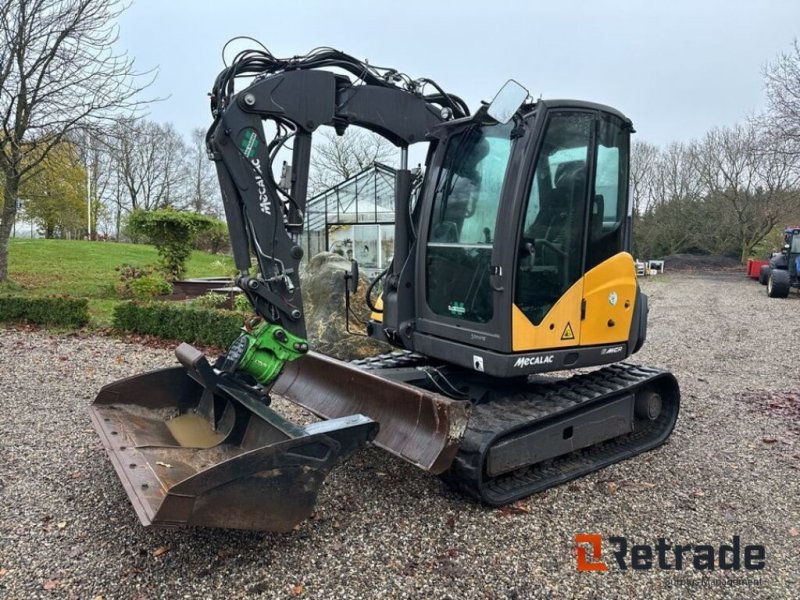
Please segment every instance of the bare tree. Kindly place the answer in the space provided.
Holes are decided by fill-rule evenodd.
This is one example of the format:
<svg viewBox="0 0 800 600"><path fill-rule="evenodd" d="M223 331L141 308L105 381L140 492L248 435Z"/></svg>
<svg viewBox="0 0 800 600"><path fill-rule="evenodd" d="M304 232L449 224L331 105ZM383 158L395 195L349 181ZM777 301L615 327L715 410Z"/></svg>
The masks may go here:
<svg viewBox="0 0 800 600"><path fill-rule="evenodd" d="M122 210L126 205L126 198L117 171L113 150L116 146L117 138L113 135L116 125L100 130L93 129L89 132L88 149L88 155L83 159L88 168L92 201L91 214L93 230L93 236L113 236L115 231L118 238Z"/></svg>
<svg viewBox="0 0 800 600"><path fill-rule="evenodd" d="M310 189L312 194L318 193L360 172L376 162L392 163L397 151L392 144L380 137L367 131L348 129L343 136L339 136L331 129L317 135L323 139L315 144L312 159L310 178Z"/></svg>
<svg viewBox="0 0 800 600"><path fill-rule="evenodd" d="M156 207L169 207L179 209L185 209L189 207L189 198L188 187L190 183L190 170L187 160L188 153L186 144L183 138L175 129L171 122L157 127L158 136L154 141L161 151L161 162L162 184L160 192L156 197Z"/></svg>
<svg viewBox="0 0 800 600"><path fill-rule="evenodd" d="M51 150L71 133L90 122L101 122L115 117L120 109L132 110L139 106L135 96L150 82L144 82L134 70L132 60L125 55L115 53L112 46L118 36L114 23L125 7L119 0L6 0L0 3L0 166L4 179L2 219L0 223L0 282L7 278L8 240L15 217L20 186L32 175Z"/></svg>
<svg viewBox="0 0 800 600"><path fill-rule="evenodd" d="M687 198L675 198L667 202L651 206L638 220L634 232L634 244L636 252L645 257L655 257L701 250L705 233L705 208L702 202Z"/></svg>
<svg viewBox="0 0 800 600"><path fill-rule="evenodd" d="M769 109L766 118L766 122L774 137L779 137L794 143L786 149L795 153L800 153L800 42L796 38L790 51L781 53L776 60L767 65L764 71L764 75Z"/></svg>
<svg viewBox="0 0 800 600"><path fill-rule="evenodd" d="M113 175L108 154L106 151L108 142L106 134L102 130L93 128L87 131L85 135L79 141L83 146L83 155L81 159L86 168L89 182L90 204L91 239L95 240L101 235L105 235L109 231L104 227L106 220L112 215L109 200L110 191L113 184ZM103 225L103 234L99 232Z"/></svg>
<svg viewBox="0 0 800 600"><path fill-rule="evenodd" d="M185 158L187 150L184 141L171 124L160 124L145 120L126 119L119 122L113 130L109 150L116 173L127 196L128 202L120 206L120 210L129 211L140 209L147 210L167 207L186 208L188 201L187 186L189 182L189 174Z"/></svg>
<svg viewBox="0 0 800 600"><path fill-rule="evenodd" d="M660 149L656 145L642 141L635 141L631 147L630 172L630 187L631 201L634 215L645 213L653 202L658 162L660 158Z"/></svg>
<svg viewBox="0 0 800 600"><path fill-rule="evenodd" d="M791 154L786 152L784 142L761 132L754 123L713 129L700 142L693 145L692 150L693 165L704 187L707 200L719 202L718 218L729 220L737 235L742 261L746 260L755 246L766 237L785 215L795 210L799 201L797 187L800 182L800 173L797 162Z"/></svg>
<svg viewBox="0 0 800 600"><path fill-rule="evenodd" d="M693 156L689 145L677 142L671 142L661 152L656 165L656 173L654 179L654 205L660 205L678 199L698 200L702 193L703 185L693 163Z"/></svg>
<svg viewBox="0 0 800 600"><path fill-rule="evenodd" d="M206 131L202 128L196 128L192 130L187 163L190 170L188 195L191 208L198 213L210 214L216 217L220 217L220 194L213 163L208 159L205 141Z"/></svg>

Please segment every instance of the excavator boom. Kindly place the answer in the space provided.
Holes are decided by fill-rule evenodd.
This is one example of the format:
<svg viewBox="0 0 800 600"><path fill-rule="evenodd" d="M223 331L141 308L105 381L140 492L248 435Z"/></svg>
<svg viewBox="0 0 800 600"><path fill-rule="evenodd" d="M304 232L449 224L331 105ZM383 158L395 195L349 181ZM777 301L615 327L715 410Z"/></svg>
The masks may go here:
<svg viewBox="0 0 800 600"><path fill-rule="evenodd" d="M240 287L250 300L257 317L245 323L242 335L214 365L187 343L175 350L182 366L131 377L104 387L89 410L94 425L141 522L146 526L203 526L288 531L312 513L320 486L334 465L377 437L380 425L349 402L347 411L316 409L327 420L303 427L290 422L271 409L269 393L281 373L279 390L299 399L314 394L319 401L349 398L372 412L376 400L374 375L352 370L343 379L333 360L309 352L298 269L304 253L296 241L303 228L312 132L324 124L341 132L353 124L374 131L401 148L425 139L426 131L443 120L442 108L459 117L467 114L464 103L427 80L414 81L396 71L378 69L330 48L283 61L263 52L244 53L219 75L211 93L214 121L207 134L208 153L216 164ZM451 464L467 424L468 404L397 383L386 387L388 411L377 413L389 424L380 431L384 446L425 469L442 472ZM274 180L272 163L278 151L291 138L294 150L290 190L281 189ZM411 178L408 169L397 172L398 221L406 224ZM232 88L235 78L254 75L255 80L238 94ZM302 360L313 378L295 378L293 366ZM334 67L357 75L358 83L325 69ZM271 122L275 135L271 141L266 138L264 122ZM335 384L320 394L325 377ZM436 89L430 94L422 94L425 86Z"/></svg>

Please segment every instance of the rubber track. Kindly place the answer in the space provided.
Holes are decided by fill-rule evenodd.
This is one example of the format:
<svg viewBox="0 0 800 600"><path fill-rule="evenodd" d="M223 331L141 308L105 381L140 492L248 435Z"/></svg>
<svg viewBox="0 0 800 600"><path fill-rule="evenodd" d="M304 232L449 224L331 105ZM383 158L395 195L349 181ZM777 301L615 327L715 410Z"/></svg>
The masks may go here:
<svg viewBox="0 0 800 600"><path fill-rule="evenodd" d="M501 389L491 392L488 399L474 406L464 438L452 466L441 476L449 485L470 496L491 505L502 505L566 482L656 447L666 441L675 425L679 409L679 390L675 378L667 371L625 363L619 363L585 374L575 375L567 379L544 383L528 383L511 391ZM524 433L526 429L538 427L552 419L575 413L620 396L634 393L646 387L661 393L663 403L661 413L655 421L636 419L633 432L613 439L493 478L485 474L485 461L491 446L510 434ZM421 366L427 363L426 356L399 351L353 362L354 365L370 370L388 368Z"/></svg>
<svg viewBox="0 0 800 600"><path fill-rule="evenodd" d="M382 354L362 359L353 360L348 363L365 370L378 370L388 368L401 368L421 366L429 363L430 358L418 353L405 350L399 350Z"/></svg>
<svg viewBox="0 0 800 600"><path fill-rule="evenodd" d="M462 444L452 466L442 477L453 487L488 504L502 505L571 480L658 446L665 441L673 429L679 409L678 384L670 373L657 369L622 363L553 383L530 384L524 392L504 396L475 406ZM634 432L547 461L492 478L485 475L484 465L489 448L506 435L522 432L529 427L537 427L550 418L576 412L619 396L633 393L644 387L651 387L661 393L663 404L661 413L655 421L636 419Z"/></svg>

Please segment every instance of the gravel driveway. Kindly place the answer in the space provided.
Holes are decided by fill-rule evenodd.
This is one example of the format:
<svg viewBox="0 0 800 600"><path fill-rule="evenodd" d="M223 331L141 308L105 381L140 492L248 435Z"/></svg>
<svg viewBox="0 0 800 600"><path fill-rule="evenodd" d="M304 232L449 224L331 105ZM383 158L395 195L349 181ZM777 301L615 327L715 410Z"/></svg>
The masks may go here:
<svg viewBox="0 0 800 600"><path fill-rule="evenodd" d="M768 300L763 287L741 276L699 277L668 275L643 282L651 303L649 340L634 361L672 369L682 386L683 410L669 443L655 451L530 498L512 510L485 509L453 493L436 479L378 450L368 449L332 473L321 495L316 517L291 534L275 535L217 530L145 531L138 522L90 424L86 408L101 385L127 375L174 363L170 352L99 337L80 337L0 329L0 571L0 598L114 598L514 598L707 597L796 598L800 592L800 445L797 434L797 397L784 394L799 391L796 349L800 298ZM627 536L630 543L654 543L659 536L680 544L725 544L738 534L743 545L759 543L766 547L766 569L762 571L620 570L606 547L607 573L576 572L574 536L579 533Z"/></svg>

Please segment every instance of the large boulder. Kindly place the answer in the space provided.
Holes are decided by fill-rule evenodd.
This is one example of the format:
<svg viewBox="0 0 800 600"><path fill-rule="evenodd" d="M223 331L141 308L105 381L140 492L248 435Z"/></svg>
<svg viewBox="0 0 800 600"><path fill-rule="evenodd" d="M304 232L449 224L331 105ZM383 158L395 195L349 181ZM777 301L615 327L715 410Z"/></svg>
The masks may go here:
<svg viewBox="0 0 800 600"><path fill-rule="evenodd" d="M313 256L300 274L308 337L312 350L343 360L349 360L371 356L392 350L391 346L370 338L349 334L346 329L345 310L345 273L350 271L350 261L337 254L326 252ZM359 277L359 287L356 294L351 295L351 308L360 321L367 322L370 312L365 300L365 292L369 282L362 272ZM351 316L350 323L350 330L364 334L365 327Z"/></svg>

